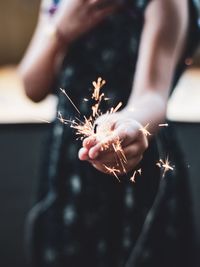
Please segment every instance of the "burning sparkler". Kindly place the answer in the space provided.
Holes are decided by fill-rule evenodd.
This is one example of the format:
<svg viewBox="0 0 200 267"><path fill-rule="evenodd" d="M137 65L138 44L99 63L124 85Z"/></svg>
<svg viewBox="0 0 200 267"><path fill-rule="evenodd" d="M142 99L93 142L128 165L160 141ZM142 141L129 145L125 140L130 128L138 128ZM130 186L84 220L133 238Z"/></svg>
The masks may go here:
<svg viewBox="0 0 200 267"><path fill-rule="evenodd" d="M95 102L93 106L91 107L92 113L88 118L84 116L82 120L77 118L74 120L67 120L63 118L61 112L58 112L58 118L62 124L70 124L70 127L76 130L76 135L82 140L87 137L93 137L101 143L101 150L103 151L108 149L111 145L104 141L106 137L112 136L113 132L111 128L110 123L106 123L106 120L109 114L115 113L122 107L122 102L119 102L117 106L112 108L105 113L104 122L103 127L97 127L96 120L103 114L100 109L100 105L103 100L106 101L109 99L101 92L101 88L107 83L102 78L98 78L97 81L93 81L94 90L91 97ZM108 173L113 175L119 180L118 176L122 169L125 174L126 172L125 164L127 164L127 160L122 147L121 142L119 138L114 138L112 142L112 147L115 154L116 161L116 165L119 166L119 169L115 168L112 168L108 166L104 165L105 169ZM82 115L77 107L68 95L65 90L60 88L61 92L65 95L76 110L80 115ZM84 98L84 101L88 101L88 99Z"/></svg>
<svg viewBox="0 0 200 267"><path fill-rule="evenodd" d="M76 135L82 140L87 137L92 137L96 139L101 145L101 150L104 151L108 149L111 144L113 149L117 167L110 167L104 164L103 166L108 173L115 176L120 182L118 175L121 173L121 169L126 174L126 169L127 159L124 152L121 144L121 140L117 137L113 138L112 144L105 142L105 138L113 136L113 131L109 122L109 120L106 124L106 120L110 114L116 113L122 106L122 102L119 102L117 106L113 107L104 114L104 123L100 128L96 122L96 120L103 114L100 109L100 105L102 101L106 101L109 99L101 92L101 88L107 83L102 78L98 78L97 81L93 81L94 90L91 97L95 102L91 109L93 114L88 117L82 115L77 107L68 95L64 89L60 89L62 92L68 99L78 113L80 115L84 118L81 120L77 118L73 120L68 120L64 119L60 111L58 113L58 118L62 124L70 124L70 127L76 130ZM162 169L163 169L163 177L165 176L166 172L173 169L167 157L164 162L161 158L156 165ZM139 129L145 136L149 136L152 134L147 130L149 123L147 125ZM135 170L130 180L135 184L135 179L137 174L141 175L141 169ZM169 125L166 123L162 124L159 124L159 127L166 127ZM86 98L83 98L84 101L90 101Z"/></svg>

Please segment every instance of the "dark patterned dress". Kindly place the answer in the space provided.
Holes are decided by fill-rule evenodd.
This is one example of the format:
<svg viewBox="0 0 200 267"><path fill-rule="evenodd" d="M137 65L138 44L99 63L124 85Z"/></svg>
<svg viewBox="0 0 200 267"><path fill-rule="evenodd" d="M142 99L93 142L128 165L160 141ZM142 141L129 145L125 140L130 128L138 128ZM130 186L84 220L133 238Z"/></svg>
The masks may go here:
<svg viewBox="0 0 200 267"><path fill-rule="evenodd" d="M50 141L48 145L42 174L38 200L28 216L27 231L30 249L35 266L40 267L166 267L191 266L192 232L189 197L187 192L186 173L176 142L173 136L173 130L171 126L162 130L151 142L140 165L143 174L138 177L135 184L129 182L130 174L123 176L120 184L115 178L97 171L87 163L78 160L77 153L82 143L75 140L75 135L72 129L56 120L53 124ZM103 91L110 99L104 108L105 110L121 101L125 105L131 91L141 34L144 22L144 10L149 1L128 1L124 0L125 4L118 14L112 15L94 30L82 37L71 47L67 57L63 64L56 88L59 100L58 109L66 119L73 118L78 115L70 103L59 91L59 87L67 89L70 96L79 108L82 114L89 115L89 102L82 101L91 94L91 82L100 76L108 82ZM195 22L191 18L190 41L187 50L177 69L177 79L184 68L184 59L192 49L194 43L193 34L196 29ZM163 172L156 164L160 158L166 158L167 154L174 170L167 171L163 178Z"/></svg>

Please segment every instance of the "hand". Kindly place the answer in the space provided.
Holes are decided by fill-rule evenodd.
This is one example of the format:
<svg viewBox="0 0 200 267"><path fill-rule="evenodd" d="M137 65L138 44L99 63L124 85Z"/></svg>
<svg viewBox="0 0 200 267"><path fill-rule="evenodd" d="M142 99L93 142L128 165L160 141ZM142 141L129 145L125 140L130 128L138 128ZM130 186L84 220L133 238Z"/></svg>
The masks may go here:
<svg viewBox="0 0 200 267"><path fill-rule="evenodd" d="M64 0L66 1L61 1L59 5L55 15L53 18L55 24L58 30L63 36L65 40L69 43L73 41L77 38L84 33L88 31L100 22L107 16L112 13L117 9L117 4L110 0Z"/></svg>
<svg viewBox="0 0 200 267"><path fill-rule="evenodd" d="M122 175L134 169L138 164L141 160L144 152L148 146L148 141L146 135L141 131L142 125L133 119L128 115L124 112L116 112L118 113L107 115L103 115L96 121L97 125L97 133L96 137L89 137L83 140L83 146L79 152L79 159L88 161L97 169L105 173L109 173L109 168L113 168L117 170L117 175ZM116 157L118 153L119 156L123 156L119 150L116 155L113 144L120 143L124 154L127 161L122 163L124 164L117 163Z"/></svg>

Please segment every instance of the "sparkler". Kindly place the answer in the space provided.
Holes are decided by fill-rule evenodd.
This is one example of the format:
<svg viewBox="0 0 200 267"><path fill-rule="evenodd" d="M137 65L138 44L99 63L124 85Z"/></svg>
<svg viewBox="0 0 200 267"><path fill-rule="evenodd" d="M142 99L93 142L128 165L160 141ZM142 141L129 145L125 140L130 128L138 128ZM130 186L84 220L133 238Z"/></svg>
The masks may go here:
<svg viewBox="0 0 200 267"><path fill-rule="evenodd" d="M165 160L164 162L161 158L156 164L159 168L163 169L163 178L165 176L166 172L170 170L173 171L174 169L171 165L170 167L170 163L168 158L168 156Z"/></svg>
<svg viewBox="0 0 200 267"><path fill-rule="evenodd" d="M95 122L103 114L100 109L100 105L103 100L106 101L110 99L106 97L104 93L101 93L101 88L107 83L102 78L98 78L97 81L93 81L94 90L91 97L95 102L93 106L91 107L92 113L89 117L83 116L83 121L77 118L74 120L67 120L63 118L61 112L58 112L58 118L62 124L70 124L70 127L76 130L76 135L82 140L87 137L93 137L100 142L102 151L106 150L110 147L109 143L104 141L106 137L112 137L113 133L109 121L105 122L109 114L115 113L122 107L122 102L119 102L117 106L113 107L105 113L104 122L103 126L99 127ZM120 181L118 176L121 172L122 169L125 174L126 172L125 164L127 164L127 160L122 147L120 139L117 137L112 140L112 147L115 155L116 165L120 168L111 167L103 165L105 169L109 174L113 175ZM68 95L65 90L60 88L61 92L65 95L76 110L80 115L82 115L77 107L72 100ZM84 101L88 102L88 99L84 97Z"/></svg>
<svg viewBox="0 0 200 267"><path fill-rule="evenodd" d="M77 107L72 100L68 95L65 90L60 88L61 92L65 95L78 113L80 115L84 118L81 120L77 118L73 120L68 120L64 119L60 111L58 111L58 118L61 123L66 124L70 124L70 127L76 130L76 134L78 138L82 140L87 137L92 137L96 139L101 145L101 151L104 151L112 147L113 149L117 167L112 167L102 164L108 174L114 175L120 182L118 175L121 173L121 169L126 174L126 169L127 159L122 147L120 138L118 137L113 138L112 144L104 141L107 137L112 137L113 131L109 122L105 122L109 115L115 113L121 108L123 102L119 102L116 107L111 107L104 115L104 124L100 127L96 124L96 120L103 114L100 109L101 102L109 100L104 93L101 93L101 88L107 83L102 78L98 78L97 81L93 81L94 90L91 97L95 102L91 109L92 113L89 117L83 116ZM164 162L161 158L156 164L159 168L163 169L163 178L167 171L175 169L169 163L168 156ZM131 182L135 183L136 175L141 175L142 171L143 170L139 169L134 171L133 175L129 178ZM149 123L143 127L139 129L145 136L149 136L152 134L147 130ZM160 127L166 127L169 125L166 123L157 125ZM87 102L90 100L84 97L83 101Z"/></svg>
<svg viewBox="0 0 200 267"><path fill-rule="evenodd" d="M101 93L101 88L107 83L102 78L98 78L97 81L93 81L94 90L91 97L95 102L91 109L92 113L89 117L83 116L77 107L72 100L68 95L65 90L60 88L61 92L65 95L78 113L80 115L84 118L81 120L77 118L73 120L68 120L64 119L60 111L58 111L58 118L61 123L66 124L70 124L70 127L76 130L76 135L82 140L87 137L92 137L96 139L101 145L101 151L104 151L112 147L113 149L117 167L111 167L104 164L103 165L107 173L113 175L120 181L118 176L121 172L121 170L126 174L126 169L127 159L122 147L121 141L118 136L114 138L111 144L104 141L107 137L112 137L113 131L109 122L105 122L109 115L115 113L121 108L123 102L119 102L116 107L111 107L104 115L104 124L100 127L96 124L96 120L103 114L100 109L101 102L109 100L104 93ZM169 163L168 156L164 162L161 158L156 164L159 168L163 169L163 178L167 171L175 169ZM130 181L134 183L137 175L141 175L142 171L143 170L139 169L134 171L133 175L130 177ZM152 134L147 130L149 123L143 127L139 129L145 136L149 136ZM167 122L159 125L159 127L166 127L168 126ZM83 99L86 103L90 99L85 98Z"/></svg>

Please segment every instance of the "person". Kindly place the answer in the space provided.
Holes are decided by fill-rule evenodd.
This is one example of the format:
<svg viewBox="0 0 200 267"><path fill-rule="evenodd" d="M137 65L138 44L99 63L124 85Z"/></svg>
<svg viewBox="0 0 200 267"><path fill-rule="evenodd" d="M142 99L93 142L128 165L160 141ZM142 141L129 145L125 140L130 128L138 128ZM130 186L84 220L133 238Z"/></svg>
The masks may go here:
<svg viewBox="0 0 200 267"><path fill-rule="evenodd" d="M64 88L75 102L81 113L87 116L91 113L87 103L82 100L88 95L87 88L91 88L91 82L100 76L107 81L104 90L109 99L103 108L103 112L116 105L119 101L123 101L123 109L113 114L100 116L96 122L97 132L105 128L105 121L111 126L113 134L100 141L90 136L82 142L76 141L73 130L56 119L52 127L51 137L48 144L37 203L30 212L28 219L28 229L27 234L31 245L32 257L36 267L71 266L119 267L166 266L192 266L192 229L188 191L185 177L186 173L171 126L160 129L158 125L165 121L167 100L171 90L185 67L184 60L191 54L196 43L197 29L192 0L165 0L123 1L115 0L63 0L51 2L43 1L36 31L29 47L19 67L19 72L23 80L27 95L34 101L41 101L53 88L58 96L58 110L65 119L74 118L78 115L70 103L58 88ZM125 169L119 168L113 155L112 143L117 136L120 140L126 159ZM109 175L105 166L118 169L120 183ZM137 176L136 183L131 183L129 179L131 173L141 168L141 176ZM170 161L170 166L167 170L162 168L166 158ZM141 129L147 125L151 135L145 135ZM108 144L108 149L102 150L102 143Z"/></svg>

